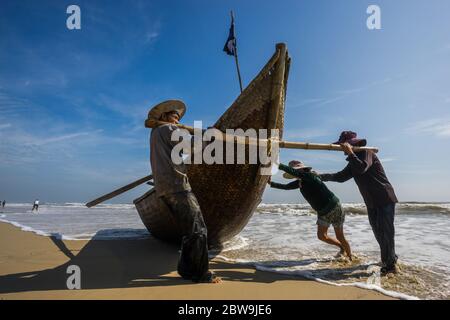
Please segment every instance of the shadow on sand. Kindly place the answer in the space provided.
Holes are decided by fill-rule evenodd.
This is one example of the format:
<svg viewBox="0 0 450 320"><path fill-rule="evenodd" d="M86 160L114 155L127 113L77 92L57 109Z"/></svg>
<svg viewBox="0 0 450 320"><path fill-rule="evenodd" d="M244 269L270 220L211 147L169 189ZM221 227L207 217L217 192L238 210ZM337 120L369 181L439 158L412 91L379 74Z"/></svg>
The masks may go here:
<svg viewBox="0 0 450 320"><path fill-rule="evenodd" d="M0 293L6 293L53 290L67 290L67 280L71 274L67 273L68 266L77 265L81 271L81 289L100 289L184 285L193 283L168 274L176 270L179 253L179 246L166 243L151 237L147 239L135 240L98 240L103 238L107 235L121 230L116 229L99 231L79 252L69 249L59 235L54 235L50 238L56 247L69 258L67 262L52 269L38 270L31 272L19 273L0 276ZM219 276L228 281L262 282L266 283L288 279L285 275L261 276L261 272L251 273L236 270L245 266L215 261L210 263L210 268L216 271Z"/></svg>
<svg viewBox="0 0 450 320"><path fill-rule="evenodd" d="M99 231L81 250L69 249L59 234L54 234L49 238L53 243L69 260L65 263L54 268L0 276L0 293L8 293L55 290L67 290L67 281L71 274L67 274L68 266L77 265L81 271L81 289L104 289L183 285L192 284L191 281L169 274L176 271L179 253L179 246L160 241L152 237L144 239L120 240L104 240L110 235L119 232L123 233L124 229L108 229ZM273 273L268 274L262 271L245 272L241 269L251 269L251 265L227 263L216 260L210 262L210 268L214 270L218 276L227 281L270 283L275 281L290 280L303 281L307 279L296 276L295 271L283 274ZM322 272L334 274L333 280L342 280L348 278L363 278L368 275L363 271L368 265L354 265L339 269L321 269ZM317 262L316 258L303 260L265 261L260 262L268 267L287 266L305 266ZM210 256L219 254L219 251L210 251ZM318 270L303 270L311 273Z"/></svg>

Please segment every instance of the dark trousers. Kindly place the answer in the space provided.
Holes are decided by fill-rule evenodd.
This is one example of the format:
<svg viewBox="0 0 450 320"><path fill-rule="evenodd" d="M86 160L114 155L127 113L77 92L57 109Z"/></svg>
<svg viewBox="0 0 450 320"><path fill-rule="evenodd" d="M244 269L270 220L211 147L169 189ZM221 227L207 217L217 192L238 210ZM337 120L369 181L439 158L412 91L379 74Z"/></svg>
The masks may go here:
<svg viewBox="0 0 450 320"><path fill-rule="evenodd" d="M199 204L195 196L192 192L180 192L162 196L162 199L169 208L174 217L181 229L183 237L182 236L181 252L178 264L178 272L183 278L195 281L201 281L206 275L209 269L207 237L207 229L203 219Z"/></svg>
<svg viewBox="0 0 450 320"><path fill-rule="evenodd" d="M374 233L376 239L380 247L381 253L381 260L384 266L389 268L394 266L397 261L397 256L395 252L395 230L394 226L395 206L395 202L387 205L373 208L368 208L368 215L370 224Z"/></svg>

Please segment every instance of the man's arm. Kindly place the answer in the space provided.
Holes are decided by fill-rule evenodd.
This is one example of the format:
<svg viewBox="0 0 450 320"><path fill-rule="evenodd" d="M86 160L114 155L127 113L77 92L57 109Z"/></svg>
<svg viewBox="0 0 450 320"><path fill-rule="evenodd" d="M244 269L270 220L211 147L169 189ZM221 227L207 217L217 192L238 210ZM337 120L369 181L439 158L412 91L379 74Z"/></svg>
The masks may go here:
<svg viewBox="0 0 450 320"><path fill-rule="evenodd" d="M350 166L350 164L348 164L342 171L332 174L320 174L319 177L322 181L332 181L342 183L346 181L347 181L353 177Z"/></svg>
<svg viewBox="0 0 450 320"><path fill-rule="evenodd" d="M182 141L181 137L185 135L189 137L189 133L186 131L181 131L186 129L181 129L175 125L173 124L166 124L156 128L157 131L158 129L158 136L162 143L167 144L173 147L174 147L181 141ZM172 133L173 135L176 131L176 135L172 140Z"/></svg>
<svg viewBox="0 0 450 320"><path fill-rule="evenodd" d="M357 153L359 154L357 155L353 152L347 157L349 158L349 162L352 167L353 171L357 174L364 174L371 166L373 162L373 153L370 151L362 151Z"/></svg>
<svg viewBox="0 0 450 320"><path fill-rule="evenodd" d="M348 155L348 159L350 166L351 164L352 171L358 175L364 174L371 166L373 162L373 155L372 151L364 151L358 152L358 155L354 154L352 146L348 143L341 144L343 151Z"/></svg>
<svg viewBox="0 0 450 320"><path fill-rule="evenodd" d="M291 190L298 189L299 187L299 180L296 180L292 182L287 184L283 184L272 182L270 182L270 186L273 188L287 190Z"/></svg>
<svg viewBox="0 0 450 320"><path fill-rule="evenodd" d="M300 170L297 170L283 164L279 164L279 169L293 176L298 178L302 178L304 177L304 173Z"/></svg>

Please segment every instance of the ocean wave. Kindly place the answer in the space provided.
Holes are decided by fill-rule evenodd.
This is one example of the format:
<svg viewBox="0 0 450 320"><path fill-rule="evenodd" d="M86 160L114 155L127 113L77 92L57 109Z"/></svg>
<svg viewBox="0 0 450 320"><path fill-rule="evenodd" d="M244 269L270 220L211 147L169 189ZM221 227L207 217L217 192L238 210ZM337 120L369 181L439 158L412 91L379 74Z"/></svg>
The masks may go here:
<svg viewBox="0 0 450 320"><path fill-rule="evenodd" d="M51 236L51 234L43 231L39 230L33 228L19 223L15 221L11 221L3 219L0 219L0 222L2 222L10 224L16 227L22 229L20 230L30 232L43 236Z"/></svg>
<svg viewBox="0 0 450 320"><path fill-rule="evenodd" d="M134 204L99 204L94 207L90 208L89 209L89 210L102 209L132 209L135 207ZM45 206L53 208L72 208L87 209L86 204L82 203L62 203L64 204L56 203L46 203Z"/></svg>
<svg viewBox="0 0 450 320"><path fill-rule="evenodd" d="M316 215L315 211L306 203L281 203L277 204L271 203L261 203L254 212L257 214L281 214L304 215ZM396 212L399 214L427 213L450 214L450 203L403 202L401 202L396 205ZM42 203L39 207L40 212L44 212L46 208L72 208L87 209L84 203L72 202L65 203ZM367 215L367 210L365 204L361 203L342 203L344 210L349 214L356 214ZM107 204L100 204L88 210L109 209L121 209L126 210L135 209L133 204ZM11 203L7 206L16 208L18 207L22 207L30 212L32 204L26 203Z"/></svg>
<svg viewBox="0 0 450 320"><path fill-rule="evenodd" d="M351 286L358 287L364 289L373 290L394 298L405 300L421 300L417 297L413 296L399 292L390 290L383 289L382 287L376 284L371 284L360 282L343 283L339 283L327 280L322 279L314 276L311 272L307 271L297 270L293 271L272 269L272 268L261 265L255 264L255 268L258 270L263 271L288 275L292 275L304 277L304 278L326 284L340 287L345 286Z"/></svg>
<svg viewBox="0 0 450 320"><path fill-rule="evenodd" d="M236 236L231 239L232 240L226 241L223 245L223 249L222 247L221 252L231 251L234 250L238 250L248 246L248 239L244 237L240 236Z"/></svg>
<svg viewBox="0 0 450 320"><path fill-rule="evenodd" d="M74 236L69 236L63 235L59 233L51 233L47 232L27 226L17 222L3 219L0 219L0 222L2 222L10 224L18 228L23 231L27 232L31 232L35 234L40 236L51 237L55 238L59 240L88 240L91 238L78 238Z"/></svg>
<svg viewBox="0 0 450 320"><path fill-rule="evenodd" d="M399 292L382 288L379 284L372 284L355 281L356 282L344 283L340 283L332 281L322 279L313 275L313 272L310 270L288 270L281 268L275 268L259 262L255 261L240 259L234 259L226 257L222 255L218 255L214 257L212 255L211 258L213 258L224 261L238 264L255 268L256 270L280 274L292 276L296 276L311 280L330 285L337 286L351 286L358 287L364 289L373 290L394 298L405 300L420 300L419 298L414 296Z"/></svg>
<svg viewBox="0 0 450 320"><path fill-rule="evenodd" d="M39 208L45 207L56 208L78 208L87 209L86 204L84 203L73 202L59 203L45 202L41 202L39 206ZM134 204L116 204L102 203L104 204L99 204L94 207L90 209L101 208L124 209L135 208ZM7 207L15 207L13 208L21 207L28 208L33 206L33 203L29 202L31 203L9 203L8 202Z"/></svg>
<svg viewBox="0 0 450 320"><path fill-rule="evenodd" d="M397 210L401 211L410 212L417 212L421 213L425 212L436 213L450 214L450 203L399 203L397 206Z"/></svg>
<svg viewBox="0 0 450 320"><path fill-rule="evenodd" d="M134 209L135 207L135 205L133 204L100 204L94 207L96 208L113 209Z"/></svg>
<svg viewBox="0 0 450 320"><path fill-rule="evenodd" d="M336 286L351 286L358 287L364 289L373 290L381 293L387 296L403 300L420 300L419 298L414 296L402 293L395 291L383 289L381 286L374 284L370 284L361 282L347 283L337 283L329 281L324 280L317 278L318 279L314 279L319 282Z"/></svg>
<svg viewBox="0 0 450 320"><path fill-rule="evenodd" d="M302 215L311 215L315 214L314 210L310 206L306 204L261 204L256 209L255 213L260 214L281 214Z"/></svg>
<svg viewBox="0 0 450 320"><path fill-rule="evenodd" d="M450 214L450 203L426 203L405 202L396 204L396 214L413 214L417 213L422 214L428 214L432 213L441 214ZM316 213L308 204L260 204L255 213L260 214L282 214L305 215L311 215ZM367 215L367 209L364 203L344 203L342 204L344 211L348 214L363 215Z"/></svg>
<svg viewBox="0 0 450 320"><path fill-rule="evenodd" d="M70 240L74 241L89 240L140 240L149 238L150 234L146 229L136 229L126 228L114 229L100 230L94 233L61 234L61 233L48 232L34 228L12 220L7 220L5 216L0 216L0 222L7 223L12 225L24 231L29 232L42 236L51 237L62 240Z"/></svg>

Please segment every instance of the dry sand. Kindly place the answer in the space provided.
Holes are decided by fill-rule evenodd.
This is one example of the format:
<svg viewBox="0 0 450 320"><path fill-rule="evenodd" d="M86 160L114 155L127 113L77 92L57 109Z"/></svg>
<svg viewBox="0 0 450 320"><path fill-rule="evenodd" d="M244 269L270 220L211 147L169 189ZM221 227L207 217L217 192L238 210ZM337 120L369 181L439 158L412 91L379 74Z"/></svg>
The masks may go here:
<svg viewBox="0 0 450 320"><path fill-rule="evenodd" d="M179 278L175 272L179 248L154 239L144 240L119 240L63 241L50 237L46 237L23 231L9 224L0 223L0 299L190 299L271 299L391 299L379 293L354 287L337 287L316 282L262 271L236 264L213 260L210 267L224 280L221 284L196 284ZM68 277L67 270L69 265L78 265L81 270L81 290L67 290L66 283Z"/></svg>

